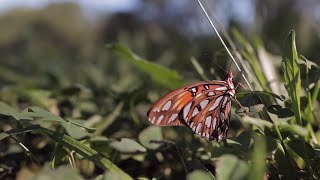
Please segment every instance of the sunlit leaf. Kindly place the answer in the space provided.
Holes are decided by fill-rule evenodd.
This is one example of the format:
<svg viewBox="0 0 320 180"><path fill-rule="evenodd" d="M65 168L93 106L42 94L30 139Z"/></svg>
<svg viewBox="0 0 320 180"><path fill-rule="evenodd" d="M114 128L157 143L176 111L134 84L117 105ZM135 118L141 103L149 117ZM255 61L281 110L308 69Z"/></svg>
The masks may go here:
<svg viewBox="0 0 320 180"><path fill-rule="evenodd" d="M115 53L126 60L131 63L140 70L150 75L154 81L164 87L170 88L171 89L179 87L183 85L181 76L175 71L171 70L159 65L150 62L141 58L137 55L133 53L130 49L122 45L118 44L112 44L108 45L109 50L110 49Z"/></svg>
<svg viewBox="0 0 320 180"><path fill-rule="evenodd" d="M108 159L93 149L88 146L83 144L67 135L65 135L57 131L55 131L45 128L41 128L41 132L45 133L46 134L55 141L60 143L67 148L73 150L86 158L92 161L99 167L105 170L109 170L118 173L121 177L121 178L126 180L126 179L130 180L132 179L128 174L123 171L117 166L114 164Z"/></svg>
<svg viewBox="0 0 320 180"><path fill-rule="evenodd" d="M74 124L70 122L64 122L60 124L66 129L67 134L69 134L72 138L77 139L81 139L87 136L88 135L86 130L85 129L75 125L76 124Z"/></svg>
<svg viewBox="0 0 320 180"><path fill-rule="evenodd" d="M251 155L251 165L248 177L249 180L264 179L266 167L265 159L266 155L266 144L265 140L263 136L256 136L255 140L254 149Z"/></svg>
<svg viewBox="0 0 320 180"><path fill-rule="evenodd" d="M34 112L34 117L40 118L41 120L50 121L54 121L62 123L67 121L65 121L65 120L58 116L46 110L39 107L33 106L28 108L30 112L31 111Z"/></svg>
<svg viewBox="0 0 320 180"><path fill-rule="evenodd" d="M212 175L207 172L199 170L196 170L192 172L187 175L187 180L211 180L215 179Z"/></svg>
<svg viewBox="0 0 320 180"><path fill-rule="evenodd" d="M275 153L275 163L276 161L277 168L279 175L280 176L284 179L296 179L296 173L291 173L293 172L297 172L297 167L293 159L289 156L291 155L287 154L280 143L278 143L278 147Z"/></svg>
<svg viewBox="0 0 320 180"><path fill-rule="evenodd" d="M154 150L160 147L162 145L159 142L163 140L162 131L160 127L155 126L151 126L147 128L140 132L139 136L139 140L141 144L145 147L149 149L153 149Z"/></svg>
<svg viewBox="0 0 320 180"><path fill-rule="evenodd" d="M301 83L299 66L298 63L298 58L295 41L295 32L291 31L287 37L284 44L283 48L282 57L282 66L284 77L285 82L285 86L288 92L290 98L292 102L293 111L294 111L296 119L299 124L301 124L300 100Z"/></svg>
<svg viewBox="0 0 320 180"><path fill-rule="evenodd" d="M56 168L57 169L52 169L47 166L34 176L33 179L44 179L49 180L66 179L81 180L83 179L74 169L69 166L65 165L63 165ZM23 179L25 178L21 177L19 178Z"/></svg>
<svg viewBox="0 0 320 180"><path fill-rule="evenodd" d="M137 153L146 152L146 148L145 148L135 141L127 138L122 138L121 141L114 141L110 143L110 146L119 151L123 153Z"/></svg>
<svg viewBox="0 0 320 180"><path fill-rule="evenodd" d="M216 171L217 174L216 175L217 179L222 180L240 180L245 178L249 170L248 164L243 160L238 159L236 156L232 155L224 155L219 158Z"/></svg>
<svg viewBox="0 0 320 180"><path fill-rule="evenodd" d="M15 109L3 102L0 102L0 114L8 116L12 116L13 117L17 120L25 119L29 120L33 118L30 118L32 117L26 116L23 114L21 114Z"/></svg>

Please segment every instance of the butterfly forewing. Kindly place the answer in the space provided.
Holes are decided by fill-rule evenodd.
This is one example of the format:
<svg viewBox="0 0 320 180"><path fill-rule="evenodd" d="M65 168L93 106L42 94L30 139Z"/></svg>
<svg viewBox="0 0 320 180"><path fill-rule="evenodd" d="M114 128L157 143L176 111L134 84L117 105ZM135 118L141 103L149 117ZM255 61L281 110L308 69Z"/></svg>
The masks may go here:
<svg viewBox="0 0 320 180"><path fill-rule="evenodd" d="M225 81L218 81L216 80L197 83L178 89L164 96L154 104L148 112L149 121L154 124L162 126L178 126L185 125L187 126L200 136L219 141L225 138L229 127L231 104L231 97L234 96L235 90L232 81L233 77L231 72L228 72Z"/></svg>

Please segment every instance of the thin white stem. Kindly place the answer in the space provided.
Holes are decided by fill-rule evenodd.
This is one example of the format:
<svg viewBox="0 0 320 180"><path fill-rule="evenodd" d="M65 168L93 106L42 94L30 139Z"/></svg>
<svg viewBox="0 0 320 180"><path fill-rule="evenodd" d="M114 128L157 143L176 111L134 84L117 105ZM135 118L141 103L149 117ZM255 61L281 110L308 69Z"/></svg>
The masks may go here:
<svg viewBox="0 0 320 180"><path fill-rule="evenodd" d="M227 47L224 41L221 37L215 26L209 16L207 12L200 1L201 0L197 0L197 1L200 6L202 10L206 16L211 26L216 33L220 40L223 45L227 51L232 60L235 64L237 68L246 82L246 83L251 91L253 90L244 74L243 74L241 69L238 64L235 60L233 56Z"/></svg>

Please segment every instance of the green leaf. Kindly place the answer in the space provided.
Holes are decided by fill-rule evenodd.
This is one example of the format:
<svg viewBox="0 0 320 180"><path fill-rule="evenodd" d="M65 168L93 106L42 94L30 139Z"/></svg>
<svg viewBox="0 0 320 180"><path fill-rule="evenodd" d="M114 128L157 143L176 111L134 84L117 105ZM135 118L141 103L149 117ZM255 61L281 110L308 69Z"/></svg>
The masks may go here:
<svg viewBox="0 0 320 180"><path fill-rule="evenodd" d="M217 179L222 180L240 180L245 178L249 170L248 164L244 161L237 158L236 156L232 155L224 155L220 157L217 166L216 173Z"/></svg>
<svg viewBox="0 0 320 180"><path fill-rule="evenodd" d="M273 121L275 122L276 121L280 121L280 120L277 119L281 119L281 121L284 121L290 120L294 115L294 113L291 108L284 108L279 105L272 105L267 108L268 112L268 113Z"/></svg>
<svg viewBox="0 0 320 180"><path fill-rule="evenodd" d="M0 135L0 141L8 137L9 135L10 137L10 135L4 132L1 132Z"/></svg>
<svg viewBox="0 0 320 180"><path fill-rule="evenodd" d="M93 149L83 144L67 135L60 133L60 132L41 127L40 131L46 134L51 138L57 142L61 143L65 147L75 151L76 152L95 163L97 166L105 170L109 170L113 172L118 173L121 177L123 179L127 180L132 180L133 178L131 177L114 164L108 159Z"/></svg>
<svg viewBox="0 0 320 180"><path fill-rule="evenodd" d="M304 136L308 135L308 130L305 128L301 126L295 124L283 123L277 123L277 124L279 127L280 131L290 131L290 134L297 134L303 137L306 137Z"/></svg>
<svg viewBox="0 0 320 180"><path fill-rule="evenodd" d="M149 126L149 127L140 132L139 136L138 138L141 144L145 147L149 149L155 150L156 149L160 147L161 145L159 142L163 140L162 131L160 127L154 126Z"/></svg>
<svg viewBox="0 0 320 180"><path fill-rule="evenodd" d="M263 96L267 97L270 96L272 97L280 100L282 101L286 98L284 96L275 94L271 92L263 91L240 91L242 92L237 92L236 95L238 99L239 97L239 99L247 95L253 94L257 94L259 98L260 97L265 97Z"/></svg>
<svg viewBox="0 0 320 180"><path fill-rule="evenodd" d="M35 174L35 176L29 179L38 179L53 180L64 179L81 180L83 179L74 169L69 166L65 165L60 166L55 169L51 169L50 167L46 165L39 173Z"/></svg>
<svg viewBox="0 0 320 180"><path fill-rule="evenodd" d="M208 180L213 179L211 180L215 179L212 175L207 172L206 172L199 170L194 170L194 171L188 174L187 176L187 180Z"/></svg>
<svg viewBox="0 0 320 180"><path fill-rule="evenodd" d="M294 162L294 161L291 157L284 149L280 143L278 143L278 147L276 151L274 156L278 171L280 177L282 177L282 179L297 179L296 177L296 173L292 173L295 172L297 172L297 167Z"/></svg>
<svg viewBox="0 0 320 180"><path fill-rule="evenodd" d="M28 111L30 111L34 112L33 116L42 119L40 120L50 121L54 121L62 123L67 121L65 121L65 120L58 116L46 110L39 107L33 106L28 108Z"/></svg>
<svg viewBox="0 0 320 180"><path fill-rule="evenodd" d="M160 85L168 88L173 89L182 86L182 79L180 75L175 71L171 70L159 65L150 62L141 58L130 50L130 49L122 45L118 44L109 44L107 47L112 51L132 64L137 68L142 71L150 75L153 81L154 81Z"/></svg>
<svg viewBox="0 0 320 180"><path fill-rule="evenodd" d="M69 134L72 138L77 139L81 139L87 136L88 135L87 131L83 128L76 125L70 122L64 122L60 124L66 129L67 134Z"/></svg>
<svg viewBox="0 0 320 180"><path fill-rule="evenodd" d="M282 57L282 66L286 88L292 103L292 107L296 117L297 123L301 125L301 121L300 102L300 97L301 85L300 72L298 62L298 58L295 41L295 32L291 31L287 37L284 44L283 48Z"/></svg>
<svg viewBox="0 0 320 180"><path fill-rule="evenodd" d="M249 116L246 116L242 117L242 120L245 122L256 126L263 130L265 127L269 128L269 129L273 127L273 124L265 120L260 119L258 118L254 118Z"/></svg>
<svg viewBox="0 0 320 180"><path fill-rule="evenodd" d="M265 161L266 155L266 142L264 136L256 136L255 141L254 147L253 151L251 155L251 164L252 162L250 169L249 174L247 179L252 180L260 179L264 179L264 177L266 169L265 165L266 165Z"/></svg>
<svg viewBox="0 0 320 180"><path fill-rule="evenodd" d="M26 116L23 114L21 114L15 109L3 102L0 102L0 114L8 116L12 116L13 117L17 120L25 119L29 119L29 120L33 118Z"/></svg>
<svg viewBox="0 0 320 180"><path fill-rule="evenodd" d="M119 151L123 153L137 153L146 152L146 148L145 148L135 141L127 138L122 138L121 141L114 141L110 143L110 146Z"/></svg>
<svg viewBox="0 0 320 180"><path fill-rule="evenodd" d="M120 175L119 177L119 174L109 171L106 171L103 176L103 179L101 180L122 180L121 177Z"/></svg>

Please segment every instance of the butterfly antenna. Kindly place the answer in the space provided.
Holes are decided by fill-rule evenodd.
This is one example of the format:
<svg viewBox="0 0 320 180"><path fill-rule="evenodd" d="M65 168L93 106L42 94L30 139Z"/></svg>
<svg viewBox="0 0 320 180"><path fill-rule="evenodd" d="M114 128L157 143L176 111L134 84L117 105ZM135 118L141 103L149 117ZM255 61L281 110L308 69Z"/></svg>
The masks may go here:
<svg viewBox="0 0 320 180"><path fill-rule="evenodd" d="M198 3L204 13L210 24L213 29L217 35L224 47L228 53L232 60L235 64L237 68L241 74L245 81L251 91L252 91L252 88L249 83L247 79L244 74L243 74L241 69L238 64L235 60L233 56L227 47L224 41L221 37L215 26L210 18L210 17L207 12L205 8L203 6L200 0L197 0Z"/></svg>
<svg viewBox="0 0 320 180"><path fill-rule="evenodd" d="M222 70L227 73L229 71L225 70L225 69L215 62L214 62L216 66L217 66Z"/></svg>

